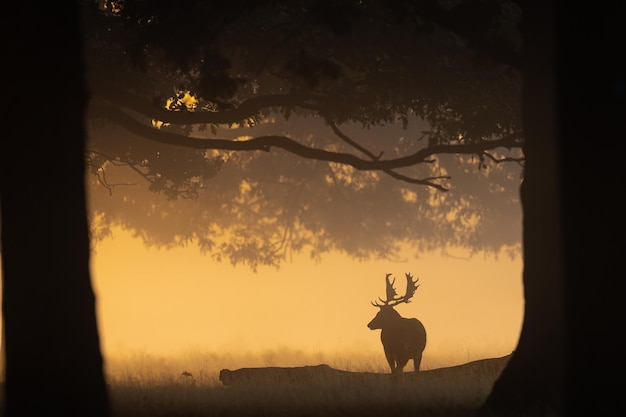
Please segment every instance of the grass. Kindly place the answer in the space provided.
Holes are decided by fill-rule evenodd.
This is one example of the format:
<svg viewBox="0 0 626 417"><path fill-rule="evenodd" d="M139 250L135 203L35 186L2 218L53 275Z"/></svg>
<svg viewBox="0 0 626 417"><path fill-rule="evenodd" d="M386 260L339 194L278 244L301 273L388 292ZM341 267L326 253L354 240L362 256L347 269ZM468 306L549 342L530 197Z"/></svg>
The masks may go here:
<svg viewBox="0 0 626 417"><path fill-rule="evenodd" d="M265 366L294 367L325 363L334 368L347 371L388 374L386 364L378 357L328 357L283 351L274 351L259 355L223 355L211 352L195 352L175 358L154 356L141 352L109 360L106 364L114 417L154 417L255 416L386 416L390 415L451 416L470 416L483 403L500 371L492 366L454 367L431 370L421 373L418 379L395 380L388 376L377 377L373 380L348 382L330 378L321 378L303 383L287 382L269 378L254 384L225 386L219 381L219 371L226 368L232 370L248 367L256 368ZM192 376L182 376L183 371L189 372Z"/></svg>

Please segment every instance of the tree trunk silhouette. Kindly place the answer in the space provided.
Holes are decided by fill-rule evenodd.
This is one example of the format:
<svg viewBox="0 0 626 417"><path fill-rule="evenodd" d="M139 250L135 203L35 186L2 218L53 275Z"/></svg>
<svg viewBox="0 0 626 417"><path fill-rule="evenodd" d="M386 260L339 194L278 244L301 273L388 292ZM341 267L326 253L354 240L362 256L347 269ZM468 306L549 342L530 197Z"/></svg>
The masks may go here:
<svg viewBox="0 0 626 417"><path fill-rule="evenodd" d="M623 162L623 143L626 138L626 64L621 53L626 47L626 32L623 23L626 18L626 2L610 1L595 5L569 4L557 16L558 53L557 70L558 123L559 127L558 143L561 159L562 185L561 189L563 242L567 321L566 380L568 415L625 415L626 408L620 384L616 382L625 371L624 349L620 337L626 327L624 263L626 229L622 187L626 179Z"/></svg>
<svg viewBox="0 0 626 417"><path fill-rule="evenodd" d="M6 358L5 349L6 346L5 341L5 335L4 324L2 324L2 328L0 344L0 381L4 381L5 369L5 356Z"/></svg>
<svg viewBox="0 0 626 417"><path fill-rule="evenodd" d="M4 382L5 370L5 337L4 324L3 324L0 343L0 381Z"/></svg>
<svg viewBox="0 0 626 417"><path fill-rule="evenodd" d="M3 312L6 341L5 398L5 416L10 417L24 415L109 416L109 402L104 378L95 311L95 299L90 280L88 231L84 182L84 112L87 99L78 5L75 1L55 4L29 2L12 4L3 13L2 36L4 44L4 134L0 156L0 180L3 287Z"/></svg>
<svg viewBox="0 0 626 417"><path fill-rule="evenodd" d="M479 414L483 416L570 415L614 415L626 411L606 371L621 375L624 362L622 349L610 346L617 330L626 328L622 299L626 289L619 272L623 267L622 243L613 243L610 239L611 230L623 240L624 216L619 193L613 185L623 183L623 167L612 161L597 168L602 179L598 181L594 174L594 140L607 146L603 151L610 151L611 139L626 137L623 82L613 71L618 60L603 51L610 51L619 37L610 31L617 28L618 5L613 4L596 9L568 4L565 11L548 2L531 2L524 5L524 84L525 178L522 186L525 312L518 347Z"/></svg>
<svg viewBox="0 0 626 417"><path fill-rule="evenodd" d="M524 152L526 158L523 181L520 192L523 211L523 276L525 305L524 318L518 345L508 365L496 383L483 409L484 415L546 415L563 408L562 398L563 356L563 297L560 217L558 156L556 147L555 100L553 91L554 79L554 47L552 13L548 10L547 3L543 3L535 11L530 8L524 9L524 48L525 56L524 69L523 109L525 140Z"/></svg>

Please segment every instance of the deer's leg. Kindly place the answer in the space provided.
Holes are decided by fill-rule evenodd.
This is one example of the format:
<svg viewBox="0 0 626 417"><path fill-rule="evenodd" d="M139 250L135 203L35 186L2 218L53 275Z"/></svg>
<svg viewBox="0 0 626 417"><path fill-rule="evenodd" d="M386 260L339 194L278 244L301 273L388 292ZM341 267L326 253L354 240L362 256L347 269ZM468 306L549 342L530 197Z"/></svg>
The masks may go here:
<svg viewBox="0 0 626 417"><path fill-rule="evenodd" d="M419 370L422 358L422 352L420 352L416 354L413 359L414 365L414 372L418 372Z"/></svg>
<svg viewBox="0 0 626 417"><path fill-rule="evenodd" d="M388 363L390 367L391 371L392 374L396 372L396 368L397 369L395 360L392 354L387 352L385 352L385 355Z"/></svg>
<svg viewBox="0 0 626 417"><path fill-rule="evenodd" d="M398 373L402 373L403 372L403 368L405 367L409 360L409 358L404 359L403 357L402 359L398 361L397 366Z"/></svg>

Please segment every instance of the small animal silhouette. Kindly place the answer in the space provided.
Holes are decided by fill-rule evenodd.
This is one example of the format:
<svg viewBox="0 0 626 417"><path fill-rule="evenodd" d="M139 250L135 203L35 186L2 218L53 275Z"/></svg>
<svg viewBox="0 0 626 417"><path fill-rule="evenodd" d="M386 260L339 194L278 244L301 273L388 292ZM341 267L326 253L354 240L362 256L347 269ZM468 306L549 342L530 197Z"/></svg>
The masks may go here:
<svg viewBox="0 0 626 417"><path fill-rule="evenodd" d="M403 318L393 307L401 303L409 303L417 288L417 278L414 282L410 273L406 273L407 284L405 296L398 296L394 288L395 278L392 283L389 278L393 274L386 274L386 300L379 299L382 304L372 302L371 304L381 309L368 325L371 330L381 329L381 339L384 349L385 355L391 369L391 374L401 374L409 360L413 360L414 372L418 372L426 342L426 332L422 323L415 318Z"/></svg>

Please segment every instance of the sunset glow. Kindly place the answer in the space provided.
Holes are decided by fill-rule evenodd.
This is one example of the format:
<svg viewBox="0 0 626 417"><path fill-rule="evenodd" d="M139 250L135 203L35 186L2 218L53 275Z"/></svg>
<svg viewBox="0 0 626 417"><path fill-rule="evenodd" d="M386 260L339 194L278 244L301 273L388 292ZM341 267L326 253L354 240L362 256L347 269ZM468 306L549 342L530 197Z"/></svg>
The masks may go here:
<svg viewBox="0 0 626 417"><path fill-rule="evenodd" d="M397 310L405 317L418 317L427 328L428 341L421 367L426 369L508 354L515 348L521 324L523 309L520 259L484 257L480 255L465 259L460 252L445 257L433 253L416 258L407 252L404 260L356 262L340 254L328 255L318 264L300 255L278 269L261 267L256 274L245 268L212 261L193 247L166 250L146 249L139 240L120 229L96 247L92 259L92 272L97 295L103 348L107 356L112 357L137 352L159 355L182 355L200 351L234 355L243 354L262 357L273 351L287 351L327 357L379 357L384 360L379 331L371 331L365 325L377 312L370 302L384 295L384 279L386 272L395 274L397 292L404 293L404 272L411 272L419 281L420 285L411 303L398 306ZM273 359L275 366L285 365L278 356Z"/></svg>

